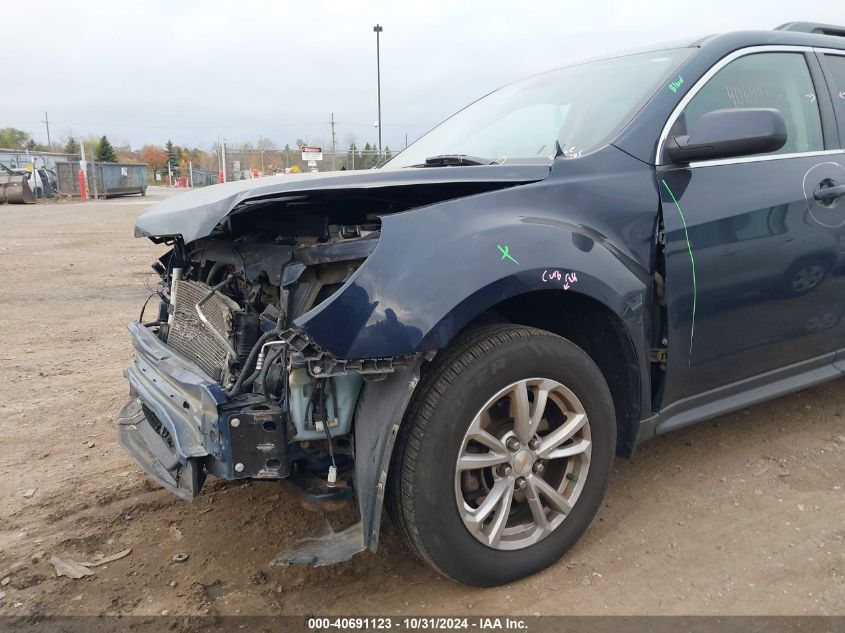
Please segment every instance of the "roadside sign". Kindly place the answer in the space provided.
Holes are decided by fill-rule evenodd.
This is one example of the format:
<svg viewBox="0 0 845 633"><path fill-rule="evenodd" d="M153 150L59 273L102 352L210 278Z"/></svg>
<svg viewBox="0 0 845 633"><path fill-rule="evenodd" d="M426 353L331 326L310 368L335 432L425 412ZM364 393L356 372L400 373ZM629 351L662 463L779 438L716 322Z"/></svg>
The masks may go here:
<svg viewBox="0 0 845 633"><path fill-rule="evenodd" d="M302 154L302 161L323 161L322 150L320 147L314 147L304 146L301 148Z"/></svg>

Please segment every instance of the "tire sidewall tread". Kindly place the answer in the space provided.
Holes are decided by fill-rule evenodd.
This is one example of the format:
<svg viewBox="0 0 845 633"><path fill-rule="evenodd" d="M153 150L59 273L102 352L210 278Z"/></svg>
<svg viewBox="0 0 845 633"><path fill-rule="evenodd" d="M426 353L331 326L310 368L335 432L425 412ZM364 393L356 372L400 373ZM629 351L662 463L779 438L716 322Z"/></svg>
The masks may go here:
<svg viewBox="0 0 845 633"><path fill-rule="evenodd" d="M432 361L417 387L400 430L392 462L388 501L389 511L402 540L439 572L462 583L480 586L500 585L538 571L559 559L582 535L601 503L613 461L616 427L611 395L602 374L590 357L573 343L550 332L522 326L494 325L471 329ZM567 386L579 397L589 416L593 444L590 469L586 484L572 512L552 534L526 549L511 551L492 550L470 535L460 517L454 495L454 467L460 445L473 416L495 392L514 381L532 377L552 378Z"/></svg>

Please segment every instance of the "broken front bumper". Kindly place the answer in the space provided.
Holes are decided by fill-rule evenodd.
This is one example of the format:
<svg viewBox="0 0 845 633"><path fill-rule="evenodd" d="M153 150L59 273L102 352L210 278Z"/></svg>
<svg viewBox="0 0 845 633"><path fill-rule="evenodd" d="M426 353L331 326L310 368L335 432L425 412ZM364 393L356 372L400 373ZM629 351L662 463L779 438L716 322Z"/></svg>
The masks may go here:
<svg viewBox="0 0 845 633"><path fill-rule="evenodd" d="M196 458L190 458L181 454L158 433L144 411L142 401L137 397L132 397L117 414L118 442L122 450L152 479L181 498L189 500L197 495L202 484L202 469Z"/></svg>
<svg viewBox="0 0 845 633"><path fill-rule="evenodd" d="M135 359L125 374L131 385L130 399L117 416L119 445L151 478L181 498L192 499L199 492L205 471L227 479L246 478L283 478L290 474L287 445L288 415L259 396L242 396L235 402L228 402L221 386L204 373L194 362L164 344L152 330L134 321L129 327L135 349ZM325 565L343 561L368 547L374 552L378 542L381 513L392 447L405 409L418 383L421 358L399 367L381 380L371 382L361 401L355 442L366 449L355 462L354 480L359 519L347 528L335 533L329 526L280 553L272 562L276 565L303 563Z"/></svg>
<svg viewBox="0 0 845 633"><path fill-rule="evenodd" d="M289 475L287 455L287 427L281 410L268 404L264 399L248 398L229 404L222 388L195 363L166 345L149 329L136 321L128 325L135 350L134 362L124 373L130 384L130 399L117 415L118 441L123 451L139 465L148 476L181 498L191 499L199 492L206 471L225 479L252 478L280 478Z"/></svg>

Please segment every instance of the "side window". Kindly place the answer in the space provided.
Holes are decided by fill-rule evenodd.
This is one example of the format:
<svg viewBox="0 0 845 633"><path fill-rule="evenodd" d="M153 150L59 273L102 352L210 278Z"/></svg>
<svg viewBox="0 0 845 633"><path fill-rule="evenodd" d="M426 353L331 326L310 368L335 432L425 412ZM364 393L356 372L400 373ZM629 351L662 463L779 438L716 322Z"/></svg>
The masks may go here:
<svg viewBox="0 0 845 633"><path fill-rule="evenodd" d="M717 72L689 103L674 126L676 134L692 133L701 117L712 110L730 108L774 108L780 111L786 121L787 139L785 146L772 154L818 151L824 149L820 115L814 86L803 53L782 53L755 53L738 58Z"/></svg>
<svg viewBox="0 0 845 633"><path fill-rule="evenodd" d="M825 60L830 72L833 82L832 91L836 107L842 115L845 121L845 56L826 54Z"/></svg>

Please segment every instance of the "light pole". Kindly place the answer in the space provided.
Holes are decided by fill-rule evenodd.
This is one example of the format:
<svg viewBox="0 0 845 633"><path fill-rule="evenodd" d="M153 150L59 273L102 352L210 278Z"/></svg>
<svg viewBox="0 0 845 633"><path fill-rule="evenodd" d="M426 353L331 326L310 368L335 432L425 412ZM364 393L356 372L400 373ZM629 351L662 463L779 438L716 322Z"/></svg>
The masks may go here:
<svg viewBox="0 0 845 633"><path fill-rule="evenodd" d="M377 40L377 81L378 103L378 138L379 158L381 157L382 149L382 132L381 109L380 77L380 34L383 30L383 27L378 24L373 27L373 30L376 34Z"/></svg>
<svg viewBox="0 0 845 633"><path fill-rule="evenodd" d="M332 171L336 170L336 148L335 129L335 125L334 116L331 112L331 121L330 121L332 132Z"/></svg>

